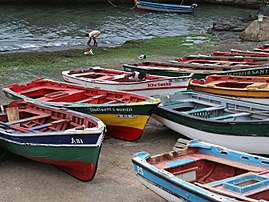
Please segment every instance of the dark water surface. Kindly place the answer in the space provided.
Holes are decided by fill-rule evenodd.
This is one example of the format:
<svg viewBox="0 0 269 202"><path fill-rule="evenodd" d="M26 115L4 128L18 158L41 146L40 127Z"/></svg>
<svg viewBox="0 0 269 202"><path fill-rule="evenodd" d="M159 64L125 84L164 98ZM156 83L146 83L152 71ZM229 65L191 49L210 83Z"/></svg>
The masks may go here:
<svg viewBox="0 0 269 202"><path fill-rule="evenodd" d="M0 5L0 52L8 51L27 50L38 50L53 47L68 47L85 45L87 39L84 37L85 33L95 29L101 30L102 33L98 40L100 46L117 46L122 44L128 40L157 37L176 36L204 32L212 26L213 22L220 18L231 18L246 17L251 10L245 9L224 6L210 5L200 5L196 10L195 15L185 14L158 13L140 12L135 9L131 9L131 5L125 7L117 8L107 4L103 5L98 5L49 6L37 5Z"/></svg>

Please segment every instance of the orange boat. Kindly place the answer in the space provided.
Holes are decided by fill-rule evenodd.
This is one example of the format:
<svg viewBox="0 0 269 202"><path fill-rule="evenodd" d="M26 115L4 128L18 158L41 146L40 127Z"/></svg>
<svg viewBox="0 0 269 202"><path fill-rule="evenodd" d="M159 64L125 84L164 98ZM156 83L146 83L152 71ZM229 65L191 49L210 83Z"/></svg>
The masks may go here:
<svg viewBox="0 0 269 202"><path fill-rule="evenodd" d="M216 94L228 96L239 97L252 98L256 98L250 100L256 101L265 98L269 99L269 77L252 77L240 76L218 75L207 76L205 79L192 79L189 85L189 89L204 92Z"/></svg>

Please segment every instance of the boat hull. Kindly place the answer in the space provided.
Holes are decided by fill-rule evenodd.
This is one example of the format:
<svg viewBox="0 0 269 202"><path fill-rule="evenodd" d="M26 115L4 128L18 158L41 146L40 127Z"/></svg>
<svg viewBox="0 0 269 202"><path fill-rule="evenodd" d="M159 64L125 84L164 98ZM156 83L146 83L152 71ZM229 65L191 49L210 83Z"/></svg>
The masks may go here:
<svg viewBox="0 0 269 202"><path fill-rule="evenodd" d="M269 142L269 132L268 134L269 123L268 114L265 112L268 110L266 105L256 104L258 103L244 102L239 100L228 98L228 97L205 94L193 91L188 91L184 92L179 92L167 102L161 98L162 103L153 113L152 117L169 128L191 139L199 139L214 144L222 145L234 149L246 152L258 154L269 154L269 151L267 146ZM214 111L205 107L196 109L189 111L184 111L184 106L186 109L189 103L194 103L200 101L202 105L206 105L209 103L213 103L225 110L223 111L229 115L218 115L218 110ZM230 114L235 109L234 117ZM253 118L242 118L246 115ZM253 109L254 117L252 113L249 109ZM263 116L255 119L255 117L262 115ZM204 99L207 102L203 102Z"/></svg>
<svg viewBox="0 0 269 202"><path fill-rule="evenodd" d="M137 174L138 180L146 187L164 199L168 201L179 202L186 202L186 200L177 195L176 195L168 190L151 181L146 179L147 178L140 176L142 175ZM138 166L137 166L137 167L141 168ZM135 170L137 170L136 168Z"/></svg>
<svg viewBox="0 0 269 202"><path fill-rule="evenodd" d="M96 172L99 155L101 150L100 139L98 144L86 145L80 144L82 145L60 145L62 144L56 145L57 144L51 145L47 144L41 145L38 144L24 143L12 141L4 141L0 142L0 146L4 148L10 152L36 161L46 163L52 164L78 179L84 181L91 181L94 177ZM79 141L83 141L83 139L79 139Z"/></svg>
<svg viewBox="0 0 269 202"><path fill-rule="evenodd" d="M43 103L44 105L56 107L63 107L68 109L86 114L92 115L101 119L106 125L108 130L106 134L112 137L118 138L123 140L134 141L140 138L148 120L150 117L153 111L158 105L160 103L158 99L150 98L144 97L145 101L138 102L134 102L119 104L91 104L71 102L46 102L38 100L33 99L17 93L11 90L6 88L4 91L7 97L12 100L21 99L27 99L37 103ZM77 88L85 88L80 86ZM131 133L126 133L127 130ZM133 97L138 96L137 94Z"/></svg>
<svg viewBox="0 0 269 202"><path fill-rule="evenodd" d="M222 133L216 133L200 130L186 125L182 123L178 123L165 117L154 114L153 113L152 118L153 118L164 125L170 129L191 139L199 139L202 141L206 141L213 144L219 144L229 148L241 151L246 152L257 154L264 154L268 155L269 153L269 152L266 145L268 145L268 136L260 137L256 137L255 135L251 136L237 135L233 135ZM230 128L225 129L228 131L233 130ZM255 142L255 144L252 143Z"/></svg>
<svg viewBox="0 0 269 202"><path fill-rule="evenodd" d="M191 13L193 12L195 7L193 6L188 6L177 4L167 4L159 3L149 2L141 1L137 0L136 3L137 9L141 11L148 11L161 12L178 13Z"/></svg>
<svg viewBox="0 0 269 202"><path fill-rule="evenodd" d="M177 142L173 151L168 152L152 156L146 152L137 152L132 159L136 175L141 183L154 192L168 201L202 201L208 202L216 201L220 202L227 201L252 201L268 199L268 193L267 184L259 184L259 187L253 180L253 184L242 185L240 182L246 182L246 179L256 178L266 183L268 179L268 158L256 156L233 150L217 145L202 142L197 140L186 142ZM248 189L243 190L246 186ZM176 147L181 145L183 147Z"/></svg>
<svg viewBox="0 0 269 202"><path fill-rule="evenodd" d="M98 118L88 115L76 112L70 110L51 107L44 105L21 100L14 101L7 105L1 107L0 112L0 144L1 152L6 151L12 153L37 161L51 164L56 166L76 178L83 181L89 181L93 179L95 174L102 143L105 133L105 125ZM4 152L0 157L6 154Z"/></svg>
<svg viewBox="0 0 269 202"><path fill-rule="evenodd" d="M103 89L114 90L118 90L132 93L136 93L142 95L148 96L161 95L166 95L182 90L186 90L188 86L189 81L191 77L191 75L185 76L187 77L164 78L154 78L154 80L148 80L137 82L117 82L105 80L91 79L90 79L86 77L78 77L71 75L73 74L69 75L67 71L63 72L63 77L65 81L81 85L85 87L93 87ZM123 71L119 71L119 75L121 72Z"/></svg>
<svg viewBox="0 0 269 202"><path fill-rule="evenodd" d="M121 107L119 106L110 107L110 106L103 107L99 106L93 107L70 107L69 109L92 115L102 120L106 124L107 130L107 135L120 139L131 141L135 141L141 137L146 124L151 116L154 110L157 106L157 104L150 107L146 104L141 103L141 105L129 105Z"/></svg>
<svg viewBox="0 0 269 202"><path fill-rule="evenodd" d="M268 81L269 83L268 77L255 77L227 76L213 75L200 80L196 79L192 80L189 85L189 89L196 91L214 94L232 97L237 98L241 100L252 101L250 102L264 103L262 104L268 103L269 94Z"/></svg>
<svg viewBox="0 0 269 202"><path fill-rule="evenodd" d="M214 74L223 75L244 76L269 76L269 66L257 67L253 67L239 69L239 67L235 67L234 70L231 66L229 70L208 70L204 69L202 72L202 69L197 71L196 70L192 70L189 68L185 68L185 69L179 66L177 68L176 66L171 64L171 67L168 65L158 67L158 63L157 63L153 65L155 66L146 66L148 65L142 66L137 66L126 64L123 65L125 71L131 71L129 72L138 71L143 71L149 74L156 75L175 77L182 76L186 76L189 74L193 73L193 74L192 78L199 79L205 78L207 76Z"/></svg>

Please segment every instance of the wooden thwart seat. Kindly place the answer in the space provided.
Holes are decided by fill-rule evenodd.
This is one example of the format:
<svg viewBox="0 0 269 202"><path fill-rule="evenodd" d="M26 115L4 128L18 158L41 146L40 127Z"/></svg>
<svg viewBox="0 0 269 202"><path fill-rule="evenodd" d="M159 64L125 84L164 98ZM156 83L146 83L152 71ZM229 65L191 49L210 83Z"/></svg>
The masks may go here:
<svg viewBox="0 0 269 202"><path fill-rule="evenodd" d="M62 119L54 121L53 122L40 125L39 125L29 128L31 130L36 130L46 128L52 126L56 124L60 124L68 122L70 122L70 121L65 119Z"/></svg>
<svg viewBox="0 0 269 202"><path fill-rule="evenodd" d="M210 118L212 120L221 120L225 119L234 118L241 116L246 116L250 115L250 113L243 112L239 113L231 114L219 116Z"/></svg>
<svg viewBox="0 0 269 202"><path fill-rule="evenodd" d="M194 109L189 111L183 112L189 114L203 112L209 111L220 110L225 109L225 107L223 106L215 106L211 107L204 108L198 109Z"/></svg>
<svg viewBox="0 0 269 202"><path fill-rule="evenodd" d="M45 113L43 114L27 118L17 120L8 122L6 123L11 125L20 123L29 121L33 120L38 119L49 117L52 115L50 114Z"/></svg>
<svg viewBox="0 0 269 202"><path fill-rule="evenodd" d="M82 103L89 102L96 99L99 99L106 96L107 95L102 94L101 95L97 95L92 97L90 97L84 100L79 101L76 103Z"/></svg>

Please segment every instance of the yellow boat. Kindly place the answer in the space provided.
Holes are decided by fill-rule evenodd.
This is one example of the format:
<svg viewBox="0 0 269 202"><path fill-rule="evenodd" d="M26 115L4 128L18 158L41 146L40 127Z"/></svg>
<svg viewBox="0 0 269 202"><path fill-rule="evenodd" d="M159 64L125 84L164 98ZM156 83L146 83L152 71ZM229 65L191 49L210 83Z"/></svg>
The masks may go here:
<svg viewBox="0 0 269 202"><path fill-rule="evenodd" d="M207 77L204 79L194 79L190 81L189 88L193 90L221 95L237 97L248 98L254 98L258 100L260 99L269 98L269 77L254 77L240 76L218 75L212 75Z"/></svg>

